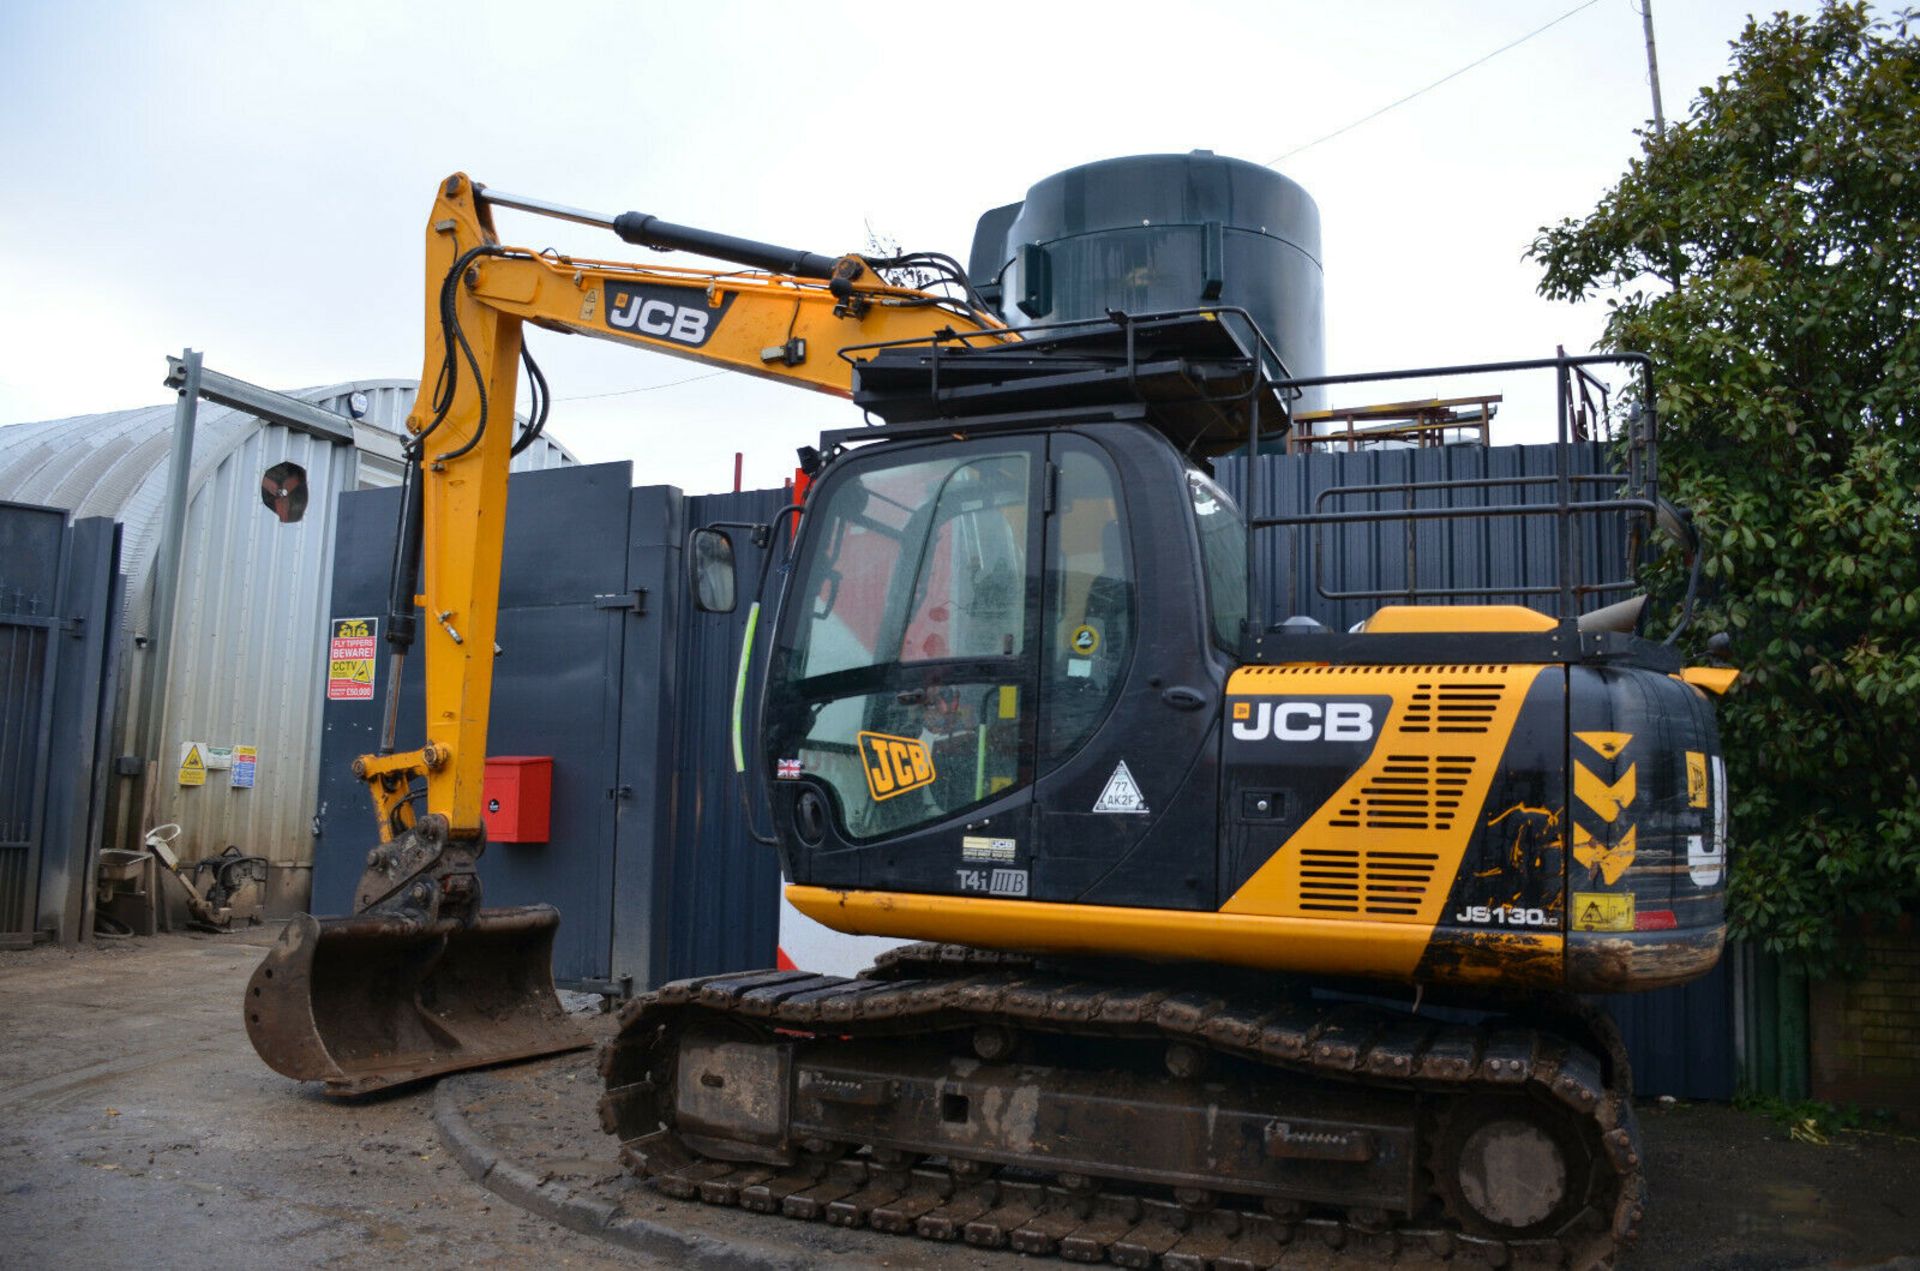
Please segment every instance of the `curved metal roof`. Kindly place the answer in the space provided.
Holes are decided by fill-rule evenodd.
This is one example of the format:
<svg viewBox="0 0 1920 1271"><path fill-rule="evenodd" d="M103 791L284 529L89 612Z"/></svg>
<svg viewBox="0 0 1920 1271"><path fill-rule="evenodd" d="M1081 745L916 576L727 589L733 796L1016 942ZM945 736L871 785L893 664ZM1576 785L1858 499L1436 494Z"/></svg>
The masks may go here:
<svg viewBox="0 0 1920 1271"><path fill-rule="evenodd" d="M142 580L160 532L174 407L173 403L143 408L0 426L0 499L64 508L76 516L107 516L123 524L122 567L130 581ZM365 453L394 451L387 439L400 437L417 389L415 380L374 379L294 390L285 395L328 409L354 425L357 449ZM202 400L197 413L189 496L190 500L227 457L242 446L264 421L237 409ZM514 462L515 469L563 466L578 460L557 442L546 438ZM358 420L351 417L346 401L355 392L367 394L370 406ZM363 484L391 484L390 479L377 479Z"/></svg>

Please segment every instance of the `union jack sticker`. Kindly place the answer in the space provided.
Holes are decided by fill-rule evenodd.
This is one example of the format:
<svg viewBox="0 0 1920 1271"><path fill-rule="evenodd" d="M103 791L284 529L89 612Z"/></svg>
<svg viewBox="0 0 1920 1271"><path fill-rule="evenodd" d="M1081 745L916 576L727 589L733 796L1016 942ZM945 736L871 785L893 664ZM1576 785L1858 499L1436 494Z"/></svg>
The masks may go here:
<svg viewBox="0 0 1920 1271"><path fill-rule="evenodd" d="M777 768L776 775L778 779L798 779L802 774L802 761L798 758L782 758L777 760Z"/></svg>

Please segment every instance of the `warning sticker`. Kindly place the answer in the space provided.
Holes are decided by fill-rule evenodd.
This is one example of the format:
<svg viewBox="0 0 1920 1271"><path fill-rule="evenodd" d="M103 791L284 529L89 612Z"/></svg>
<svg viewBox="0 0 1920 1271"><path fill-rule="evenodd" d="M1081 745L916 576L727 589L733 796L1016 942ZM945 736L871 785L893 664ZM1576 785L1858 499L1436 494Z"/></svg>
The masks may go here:
<svg viewBox="0 0 1920 1271"><path fill-rule="evenodd" d="M1092 808L1094 813L1146 814L1150 811L1125 761L1121 759Z"/></svg>
<svg viewBox="0 0 1920 1271"><path fill-rule="evenodd" d="M207 766L200 743L194 742L184 742L181 748L181 755L178 768L178 784L182 786L203 786L206 781Z"/></svg>
<svg viewBox="0 0 1920 1271"><path fill-rule="evenodd" d="M257 766L257 748L249 745L236 745L232 750L232 760L230 772L230 784L233 789L254 788Z"/></svg>
<svg viewBox="0 0 1920 1271"><path fill-rule="evenodd" d="M329 639L327 700L371 700L374 695L374 666L377 642L377 617L332 619Z"/></svg>
<svg viewBox="0 0 1920 1271"><path fill-rule="evenodd" d="M1631 931L1635 929L1634 896L1630 893L1604 893L1574 892L1571 910L1573 929L1585 931Z"/></svg>

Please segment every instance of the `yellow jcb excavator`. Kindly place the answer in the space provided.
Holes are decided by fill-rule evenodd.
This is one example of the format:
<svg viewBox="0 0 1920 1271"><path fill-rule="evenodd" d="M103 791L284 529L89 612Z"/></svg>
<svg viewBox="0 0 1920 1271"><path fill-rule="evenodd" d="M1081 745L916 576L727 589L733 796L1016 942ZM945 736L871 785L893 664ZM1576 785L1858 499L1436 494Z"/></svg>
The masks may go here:
<svg viewBox="0 0 1920 1271"><path fill-rule="evenodd" d="M296 921L248 985L248 1031L270 1065L345 1093L582 1044L555 1004L548 967L555 912L479 908L480 795L509 455L545 422L539 371L531 422L515 437L513 411L523 323L610 339L853 397L874 422L824 435L765 633L752 620L741 662L764 666L764 691L735 701L738 754L796 908L838 931L917 939L855 978L773 970L674 983L632 999L602 1057L602 1121L628 1166L670 1196L1129 1266L1264 1266L1301 1230L1367 1251L1408 1245L1591 1264L1634 1233L1642 1190L1626 1054L1609 1020L1577 995L1679 984L1712 968L1724 938L1725 780L1708 694L1726 691L1734 672L1684 665L1634 602L1593 612L1565 567L1543 610L1501 604L1385 605L1356 632L1265 621L1258 534L1399 517L1548 516L1566 543L1576 514L1619 517L1644 543L1688 528L1654 486L1652 373L1644 358L1563 358L1411 372L1420 376L1622 364L1640 376L1634 462L1626 478L1555 474L1470 482L1472 508L1407 495L1405 509L1265 515L1252 461L1237 504L1208 460L1282 435L1300 391L1335 379L1292 376L1245 311L1223 304L1008 329L951 261L813 256L630 215L606 217L488 190L457 174L441 186L427 232L427 362L409 443L416 463L396 558L386 748L359 760L381 827L350 917ZM722 273L595 262L499 245L489 210L501 206L608 227L630 243L695 251L766 272ZM426 658L426 746L391 754L393 690L414 623L417 548ZM697 605L734 605L731 540L708 528L690 544ZM946 280L932 291L888 285L887 266L923 267ZM1496 501L1530 483L1546 500Z"/></svg>

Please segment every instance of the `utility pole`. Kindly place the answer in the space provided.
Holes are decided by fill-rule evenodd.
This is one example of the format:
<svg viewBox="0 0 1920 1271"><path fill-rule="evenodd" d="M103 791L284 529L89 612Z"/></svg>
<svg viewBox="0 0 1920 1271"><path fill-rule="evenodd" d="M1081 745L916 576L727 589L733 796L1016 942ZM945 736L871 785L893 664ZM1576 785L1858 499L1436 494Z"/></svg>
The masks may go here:
<svg viewBox="0 0 1920 1271"><path fill-rule="evenodd" d="M1640 13L1643 19L1648 75L1652 96L1653 114L1656 136L1663 136L1665 127L1657 62L1654 29L1651 14L1651 0L1639 0Z"/></svg>

